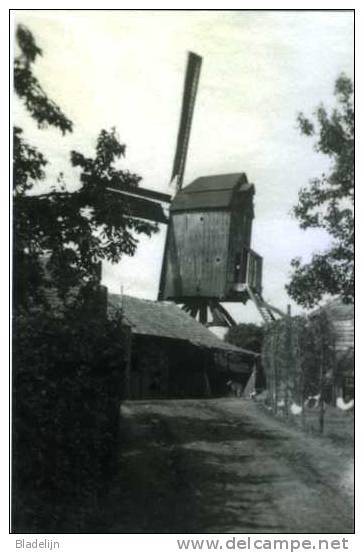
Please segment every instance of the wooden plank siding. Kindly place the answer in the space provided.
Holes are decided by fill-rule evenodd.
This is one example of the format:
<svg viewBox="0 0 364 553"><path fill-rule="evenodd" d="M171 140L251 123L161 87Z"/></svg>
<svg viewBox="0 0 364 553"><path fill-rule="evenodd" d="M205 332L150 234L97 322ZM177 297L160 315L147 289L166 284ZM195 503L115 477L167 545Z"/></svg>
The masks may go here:
<svg viewBox="0 0 364 553"><path fill-rule="evenodd" d="M201 211L174 213L171 218L171 224L166 251L164 299L175 297L206 297L223 298L226 288L226 276L228 256L228 245L230 222L230 212L226 210L218 211ZM179 273L176 277L176 267Z"/></svg>
<svg viewBox="0 0 364 553"><path fill-rule="evenodd" d="M160 285L159 300L170 299L180 302L192 299L207 301L211 300L228 301L247 301L248 294L234 285L245 284L249 258L253 256L249 263L251 280L254 288L260 288L261 260L250 251L252 224L254 213L253 199L255 192L254 184L248 183L246 175L242 173L201 177L179 192L173 200L170 210L170 221L164 256Z"/></svg>
<svg viewBox="0 0 364 553"><path fill-rule="evenodd" d="M349 304L349 305L343 303L340 299L337 298L327 303L323 308L327 315L333 328L335 336L335 346L336 350L339 354L349 349L354 347L354 306Z"/></svg>
<svg viewBox="0 0 364 553"><path fill-rule="evenodd" d="M242 256L244 247L249 249L251 244L252 223L254 215L252 201L252 197L250 197L250 201L242 203L241 201L237 202L233 207L231 214L231 221L229 233L229 247L227 269L227 294L231 291L232 287L236 282L236 272L235 268L238 258L240 259L240 263L242 263Z"/></svg>

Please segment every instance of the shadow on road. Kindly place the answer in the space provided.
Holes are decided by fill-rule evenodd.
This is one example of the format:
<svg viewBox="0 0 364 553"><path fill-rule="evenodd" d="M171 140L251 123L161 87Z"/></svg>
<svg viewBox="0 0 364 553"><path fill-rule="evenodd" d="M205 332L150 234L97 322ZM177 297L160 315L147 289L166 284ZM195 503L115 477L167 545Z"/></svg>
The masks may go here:
<svg viewBox="0 0 364 553"><path fill-rule="evenodd" d="M221 533L234 532L267 533L294 532L352 532L351 507L326 484L310 462L310 456L296 446L295 437L261 423L242 409L241 417L233 414L222 403L193 401L137 402L128 405L121 422L120 466L106 510L107 515L99 531L119 533Z"/></svg>

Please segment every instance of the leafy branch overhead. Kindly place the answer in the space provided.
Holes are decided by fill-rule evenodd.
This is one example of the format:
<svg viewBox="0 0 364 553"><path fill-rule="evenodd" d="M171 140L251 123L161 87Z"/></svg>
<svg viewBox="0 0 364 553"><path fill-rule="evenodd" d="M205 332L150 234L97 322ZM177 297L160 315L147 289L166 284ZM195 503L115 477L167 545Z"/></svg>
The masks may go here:
<svg viewBox="0 0 364 553"><path fill-rule="evenodd" d="M354 295L354 114L352 81L342 74L336 81L334 91L337 105L329 115L324 106L320 105L315 112L315 122L311 121L301 113L298 117L299 128L304 135L315 138L315 150L330 157L331 163L330 172L310 181L310 185L300 190L298 202L293 211L302 229L322 228L332 237L332 245L328 250L314 255L309 263L304 264L298 257L291 262L293 270L291 281L287 287L288 292L298 303L310 308L326 294L342 296L345 301L352 302Z"/></svg>
<svg viewBox="0 0 364 553"><path fill-rule="evenodd" d="M12 523L14 532L39 531L84 531L86 521L94 519L95 507L109 482L114 466L125 346L118 312L113 320L107 320L100 294L91 286L98 279L98 259L119 260L122 254L133 254L137 245L136 232L149 234L155 230L153 225L131 219L127 203L110 197L106 185L113 178L123 179L131 186L137 186L140 178L135 175L115 169L114 164L125 152L125 146L119 143L115 130L101 132L97 140L95 157L89 160L79 153L72 152L71 163L80 168L81 184L75 192L68 192L61 176L55 183L49 182L45 171L48 161L44 154L28 143L19 125L14 130L13 212L14 244L14 274L13 375L13 406ZM55 103L49 99L32 72L32 66L41 52L29 30L19 26L16 35L20 52L15 61L15 91L41 129L47 126L57 127L63 134L72 131L72 123ZM36 194L41 184L48 193Z"/></svg>
<svg viewBox="0 0 364 553"><path fill-rule="evenodd" d="M126 170L118 170L115 165L125 153L126 147L120 143L115 128L110 131L102 130L97 138L95 158L88 158L78 152L71 152L71 164L80 169L80 186L75 192L68 192L62 180L53 184L47 182L48 193L35 195L33 189L36 184L46 181L45 168L48 162L44 155L25 140L21 128L14 128L14 268L16 298L21 304L28 303L32 297L39 299L39 293L44 284L44 267L46 258L46 272L63 295L73 286L93 281L98 275L98 261L104 259L117 263L123 254L134 255L138 243L137 234L144 234L148 236L157 231L157 225L131 216L131 208L126 197L115 197L107 189L114 180L131 188L137 187L142 178ZM14 83L16 93L40 128L51 126L58 128L63 134L72 131L73 125L58 106L47 96L32 71L32 65L42 53L30 31L22 26L18 26L16 35L20 52L15 60Z"/></svg>
<svg viewBox="0 0 364 553"><path fill-rule="evenodd" d="M15 58L14 65L14 87L17 94L24 102L26 107L30 114L37 122L39 127L43 128L49 125L60 129L64 133L72 131L72 122L65 116L61 110L46 94L32 71L32 65L38 56L42 56L42 51L36 44L32 33L24 26L18 25L16 33L17 42L20 49L20 54Z"/></svg>

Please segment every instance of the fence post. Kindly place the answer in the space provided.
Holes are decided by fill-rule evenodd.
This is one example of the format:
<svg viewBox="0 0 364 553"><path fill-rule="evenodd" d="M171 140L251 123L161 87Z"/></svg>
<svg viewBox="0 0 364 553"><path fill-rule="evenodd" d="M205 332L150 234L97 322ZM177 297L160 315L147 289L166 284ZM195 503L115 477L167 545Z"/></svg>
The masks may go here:
<svg viewBox="0 0 364 553"><path fill-rule="evenodd" d="M324 381L325 359L325 336L324 332L322 328L322 319L320 318L320 365L319 388L319 392L320 396L319 403L319 433L323 435L324 429L324 399L323 395L324 389Z"/></svg>
<svg viewBox="0 0 364 553"><path fill-rule="evenodd" d="M285 367L285 376L284 399L284 403L285 415L288 419L289 409L289 379L290 371L291 367L290 366L292 358L292 354L291 347L292 349L291 330L291 305L287 305L287 314L285 323L286 337L286 344Z"/></svg>
<svg viewBox="0 0 364 553"><path fill-rule="evenodd" d="M297 333L297 351L296 355L298 372L299 376L299 394L301 410L301 421L302 427L304 430L306 426L305 413L305 365L303 353L306 341L305 339L306 333L307 328L306 327L307 322L305 319L303 324L298 326Z"/></svg>
<svg viewBox="0 0 364 553"><path fill-rule="evenodd" d="M277 364L277 329L275 325L273 330L272 351L272 358L273 372L272 370L273 378L273 411L275 415L277 414L278 390Z"/></svg>
<svg viewBox="0 0 364 553"><path fill-rule="evenodd" d="M299 364L301 380L301 388L300 392L301 398L301 417L302 427L305 431L306 426L305 407L305 371L304 364L302 364L302 361L300 357L300 364Z"/></svg>
<svg viewBox="0 0 364 553"><path fill-rule="evenodd" d="M332 365L332 390L331 401L333 406L336 407L337 393L337 359L336 344L336 340L333 336L331 344L332 350L330 358Z"/></svg>
<svg viewBox="0 0 364 553"><path fill-rule="evenodd" d="M132 352L132 344L133 340L132 331L130 327L124 325L125 347L125 363L124 382L123 399L130 399L131 387L131 382L130 384L131 376Z"/></svg>

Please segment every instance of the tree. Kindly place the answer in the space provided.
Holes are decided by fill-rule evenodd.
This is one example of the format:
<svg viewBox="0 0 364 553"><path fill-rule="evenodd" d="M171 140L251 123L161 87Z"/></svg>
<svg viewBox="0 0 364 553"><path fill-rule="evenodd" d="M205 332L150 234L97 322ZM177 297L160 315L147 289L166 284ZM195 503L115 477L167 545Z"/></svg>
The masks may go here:
<svg viewBox="0 0 364 553"><path fill-rule="evenodd" d="M90 159L77 152L71 152L71 164L81 169L79 190L68 192L61 178L51 186L50 192L37 195L32 190L36 183L45 180L45 169L47 162L45 156L24 140L22 129L14 127L14 168L13 173L14 205L14 276L15 306L28 306L34 302L38 304L44 300L45 272L49 275L52 283L64 298L71 287L91 283L98 278L98 261L104 259L117 263L123 254L134 255L137 244L137 234L150 235L157 230L157 225L130 217L127 202L110 195L106 186L114 178L131 187L136 187L141 179L138 175L115 168L115 163L121 156L125 156L126 146L120 143L115 128L110 131L102 130L97 138L95 158ZM14 77L14 87L16 93L40 128L51 126L58 128L62 133L72 132L72 123L55 103L48 98L32 71L33 64L42 53L29 30L19 24L17 31L17 40L20 54L15 58Z"/></svg>
<svg viewBox="0 0 364 553"><path fill-rule="evenodd" d="M225 341L232 344L242 348L250 350L255 352L260 353L262 345L263 339L263 328L254 324L250 323L248 324L239 324L235 326L230 327L225 337Z"/></svg>
<svg viewBox="0 0 364 553"><path fill-rule="evenodd" d="M130 217L127 203L109 195L107 186L111 179L117 179L133 188L141 181L139 176L115 168L115 162L125 154L125 145L120 144L115 129L101 131L97 139L95 158L88 158L77 152L71 152L71 164L80 169L80 188L70 193L61 179L48 186L48 191L37 195L33 191L36 183L47 183L45 171L47 160L44 155L26 141L21 128L15 127L14 134L13 206L14 249L14 305L12 395L13 422L12 436L12 527L14 532L75 532L94 531L100 497L108 490L116 461L119 415L125 353L124 339L120 317L110 320L90 309L91 302L82 305L85 291L97 292L91 288L99 282L98 260L107 259L117 263L123 254L133 255L137 246L136 234L156 232L157 226ZM55 103L50 100L32 72L33 63L42 53L29 30L19 25L16 32L20 55L15 58L14 85L16 93L40 128L52 126L64 133L72 131L72 123ZM64 306L63 317L55 317L46 293L48 285L56 290Z"/></svg>
<svg viewBox="0 0 364 553"><path fill-rule="evenodd" d="M325 251L313 255L310 263L303 263L300 258L293 259L291 263L293 270L290 283L286 287L290 296L298 303L306 307L313 307L325 294L341 296L345 302L352 303L354 295L354 125L353 86L351 80L344 75L340 75L335 84L334 92L337 104L330 114L321 104L315 112L315 123L300 113L298 117L299 128L304 135L316 138L315 150L330 157L331 164L330 171L311 181L310 185L300 190L298 203L293 210L301 228L321 228L327 231L332 239L331 247Z"/></svg>

